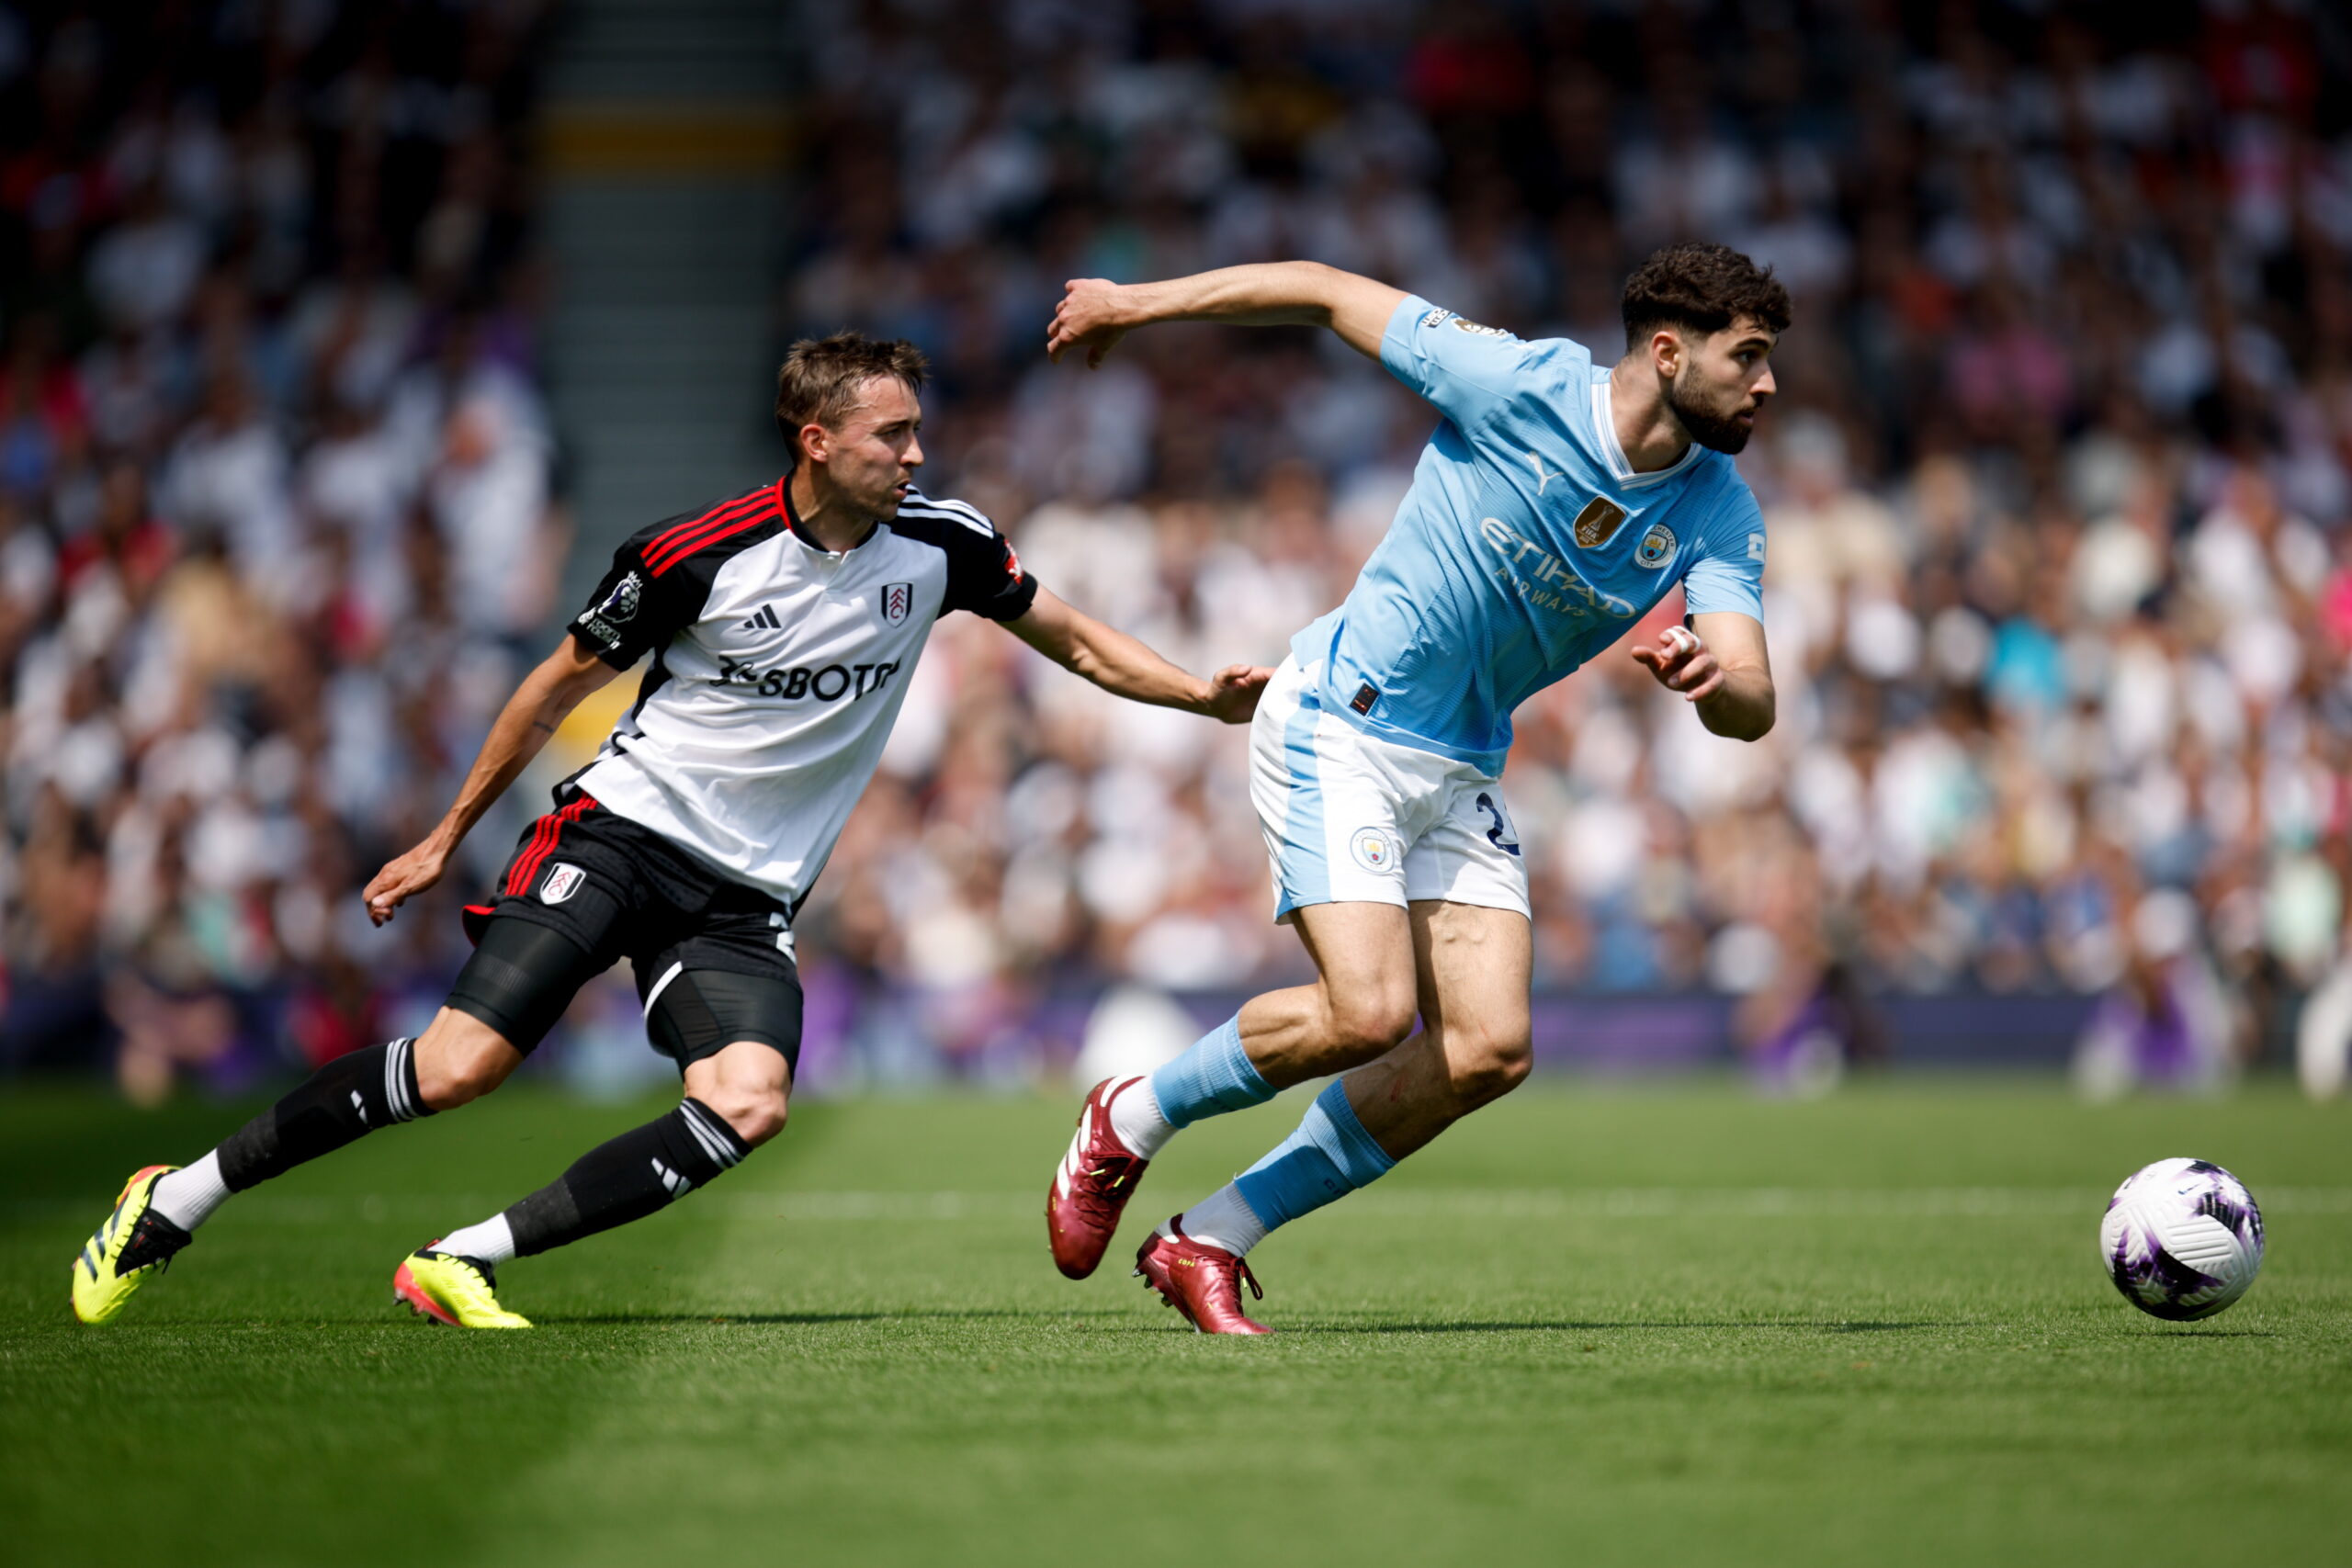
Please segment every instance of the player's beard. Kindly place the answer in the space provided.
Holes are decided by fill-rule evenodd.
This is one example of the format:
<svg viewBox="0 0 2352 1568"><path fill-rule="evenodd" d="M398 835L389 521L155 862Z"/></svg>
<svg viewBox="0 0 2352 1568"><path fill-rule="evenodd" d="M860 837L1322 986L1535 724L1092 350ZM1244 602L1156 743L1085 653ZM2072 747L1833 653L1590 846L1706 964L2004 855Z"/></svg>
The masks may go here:
<svg viewBox="0 0 2352 1568"><path fill-rule="evenodd" d="M1752 427L1739 423L1736 415L1716 415L1683 397L1678 379L1666 383L1665 401L1696 443L1704 447L1728 455L1736 455L1743 450L1752 434Z"/></svg>

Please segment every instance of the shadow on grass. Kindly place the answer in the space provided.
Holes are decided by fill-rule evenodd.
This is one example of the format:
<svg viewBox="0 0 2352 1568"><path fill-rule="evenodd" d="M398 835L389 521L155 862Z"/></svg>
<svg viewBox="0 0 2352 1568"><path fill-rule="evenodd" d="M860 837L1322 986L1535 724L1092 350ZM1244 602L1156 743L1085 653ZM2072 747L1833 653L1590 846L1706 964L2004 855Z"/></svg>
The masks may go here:
<svg viewBox="0 0 2352 1568"><path fill-rule="evenodd" d="M1320 1331L1393 1334L1442 1334L1544 1331L1603 1332L1612 1330L1726 1329L1758 1331L1796 1330L1849 1334L1900 1332L1922 1329L1974 1326L1978 1325L1942 1321L1893 1322L1858 1321L1613 1321L1532 1320L1455 1323L1378 1324L1360 1326L1327 1325Z"/></svg>
<svg viewBox="0 0 2352 1568"><path fill-rule="evenodd" d="M903 1321L1033 1321L1083 1327L1093 1333L1167 1332L1168 1321L1137 1317L1124 1311L1080 1312L1062 1309L912 1309L893 1311L735 1314L537 1314L534 1322L546 1326L725 1325L814 1326ZM1344 1334L1435 1335L1528 1332L1593 1333L1618 1330L1703 1330L1802 1331L1838 1334L1886 1333L1979 1325L1950 1321L1676 1321L1498 1320L1495 1321L1355 1324L1324 1322L1297 1325L1280 1331L1291 1335Z"/></svg>
<svg viewBox="0 0 2352 1568"><path fill-rule="evenodd" d="M1102 1334L1164 1334L1183 1324L1114 1308L1098 1311L1058 1309L935 1309L839 1312L751 1313L533 1314L538 1327L676 1326L828 1326L897 1322L1033 1322ZM1280 1327L1286 1336L1364 1334L1430 1336L1542 1332L1590 1334L1615 1331L1707 1330L1802 1331L1838 1334L1891 1333L1982 1325L1946 1321L1690 1321L1498 1320L1464 1322L1383 1323L1310 1322ZM170 1318L124 1325L107 1335L108 1340L131 1338L144 1330L179 1333L193 1329L251 1331L371 1328L425 1333L439 1326L388 1313L380 1316L325 1316ZM2267 1330L2186 1328L2159 1331L2158 1338L2275 1337ZM69 1323L12 1325L86 1332Z"/></svg>
<svg viewBox="0 0 2352 1568"><path fill-rule="evenodd" d="M1058 1320L1078 1317L1106 1319L1118 1314L1077 1313L1065 1310L925 1309L794 1313L662 1313L592 1314L535 1314L533 1323L541 1325L815 1325L902 1321L994 1320L1019 1319Z"/></svg>

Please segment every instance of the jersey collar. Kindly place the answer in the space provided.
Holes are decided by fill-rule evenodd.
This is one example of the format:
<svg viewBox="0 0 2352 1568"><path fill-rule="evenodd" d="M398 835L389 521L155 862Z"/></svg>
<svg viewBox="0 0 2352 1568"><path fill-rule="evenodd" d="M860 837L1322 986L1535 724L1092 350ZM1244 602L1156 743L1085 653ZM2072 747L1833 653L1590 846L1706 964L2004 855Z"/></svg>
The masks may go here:
<svg viewBox="0 0 2352 1568"><path fill-rule="evenodd" d="M1604 458L1617 485L1622 489L1647 488L1688 471L1699 459L1702 449L1695 440L1690 443L1682 457L1666 469L1636 474L1623 452L1614 428L1611 380L1604 369L1591 387L1592 413Z"/></svg>

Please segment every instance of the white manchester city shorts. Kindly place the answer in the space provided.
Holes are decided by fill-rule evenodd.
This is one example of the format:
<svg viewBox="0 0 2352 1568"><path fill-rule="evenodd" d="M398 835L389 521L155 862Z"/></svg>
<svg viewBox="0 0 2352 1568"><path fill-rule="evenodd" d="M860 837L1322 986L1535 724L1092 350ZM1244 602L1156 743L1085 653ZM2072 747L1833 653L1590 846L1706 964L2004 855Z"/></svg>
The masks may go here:
<svg viewBox="0 0 2352 1568"><path fill-rule="evenodd" d="M1261 694L1251 729L1251 795L1274 869L1277 922L1289 923L1295 908L1322 903L1439 900L1531 913L1528 874L1498 780L1461 762L1370 735L1322 708L1295 659L1286 656Z"/></svg>

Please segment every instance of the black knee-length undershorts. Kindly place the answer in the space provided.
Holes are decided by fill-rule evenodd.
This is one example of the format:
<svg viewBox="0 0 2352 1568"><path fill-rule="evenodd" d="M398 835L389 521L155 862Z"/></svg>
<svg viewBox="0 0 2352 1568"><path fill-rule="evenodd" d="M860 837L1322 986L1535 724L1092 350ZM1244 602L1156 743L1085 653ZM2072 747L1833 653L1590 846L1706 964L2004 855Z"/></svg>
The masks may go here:
<svg viewBox="0 0 2352 1568"><path fill-rule="evenodd" d="M683 1067L740 1040L769 1043L797 1067L803 1011L786 906L764 893L731 880L666 839L574 790L525 831L490 903L467 906L464 918L476 949L451 988L449 1005L489 1024L526 1055L535 1048L585 982L623 957L631 963L651 1043Z"/></svg>

